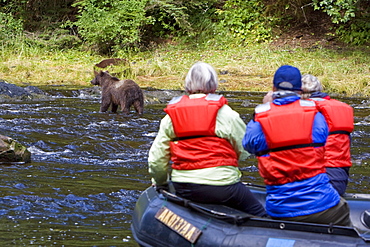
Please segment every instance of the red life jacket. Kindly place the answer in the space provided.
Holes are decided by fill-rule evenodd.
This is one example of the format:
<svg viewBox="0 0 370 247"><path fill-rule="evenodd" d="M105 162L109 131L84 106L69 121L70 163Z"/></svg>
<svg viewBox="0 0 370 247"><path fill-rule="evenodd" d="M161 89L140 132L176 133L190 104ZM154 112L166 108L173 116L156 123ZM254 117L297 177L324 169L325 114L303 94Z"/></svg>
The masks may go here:
<svg viewBox="0 0 370 247"><path fill-rule="evenodd" d="M327 100L323 99L313 98L316 104L318 109L324 116L328 124L329 128L329 135L325 147L325 151L326 167L349 167L353 164L351 162L350 145L350 133L354 130L353 112L353 108L345 103L339 101L334 99Z"/></svg>
<svg viewBox="0 0 370 247"><path fill-rule="evenodd" d="M172 169L185 170L189 170L220 166L238 166L238 160L237 155L233 147L228 140L217 137L215 133L216 121L218 111L223 105L227 104L227 100L223 96L209 93L206 97L191 99L187 96L178 97L173 99L164 110L171 118L174 130L177 137L171 141L170 146L172 165Z"/></svg>
<svg viewBox="0 0 370 247"><path fill-rule="evenodd" d="M295 102L281 106L270 103L268 108L263 111L256 111L255 118L261 125L269 150L257 154L259 163L259 171L264 180L267 185L276 185L288 183L313 177L321 173L325 173L324 162L324 150L323 143L312 143L312 130L315 114L318 112L313 102L297 100Z"/></svg>

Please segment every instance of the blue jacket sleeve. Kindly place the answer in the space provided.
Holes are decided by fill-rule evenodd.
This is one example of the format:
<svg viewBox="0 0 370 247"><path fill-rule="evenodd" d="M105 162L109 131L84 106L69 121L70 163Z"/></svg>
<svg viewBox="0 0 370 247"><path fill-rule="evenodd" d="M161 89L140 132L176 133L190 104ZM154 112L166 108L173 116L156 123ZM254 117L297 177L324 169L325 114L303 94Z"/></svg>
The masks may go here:
<svg viewBox="0 0 370 247"><path fill-rule="evenodd" d="M329 130L327 123L324 117L321 113L318 113L315 115L312 132L313 143L326 143L326 140L328 136Z"/></svg>
<svg viewBox="0 0 370 247"><path fill-rule="evenodd" d="M256 154L257 152L262 151L268 149L264 133L263 132L260 123L253 120L252 120L247 124L246 131L246 132L242 141L243 146L245 150L246 150L250 153Z"/></svg>

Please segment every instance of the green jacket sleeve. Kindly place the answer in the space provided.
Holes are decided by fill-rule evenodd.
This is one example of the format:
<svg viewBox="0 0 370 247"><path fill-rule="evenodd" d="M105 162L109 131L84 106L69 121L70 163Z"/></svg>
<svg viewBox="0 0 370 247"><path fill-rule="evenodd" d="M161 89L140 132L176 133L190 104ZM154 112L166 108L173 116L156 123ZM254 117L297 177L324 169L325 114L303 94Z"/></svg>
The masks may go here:
<svg viewBox="0 0 370 247"><path fill-rule="evenodd" d="M169 178L169 173L170 173L169 169L170 153L170 140L175 137L174 131L172 126L172 122L168 114L161 121L159 130L157 135L149 151L148 160L149 169L149 173L152 177L152 183L155 185L161 185L166 184Z"/></svg>

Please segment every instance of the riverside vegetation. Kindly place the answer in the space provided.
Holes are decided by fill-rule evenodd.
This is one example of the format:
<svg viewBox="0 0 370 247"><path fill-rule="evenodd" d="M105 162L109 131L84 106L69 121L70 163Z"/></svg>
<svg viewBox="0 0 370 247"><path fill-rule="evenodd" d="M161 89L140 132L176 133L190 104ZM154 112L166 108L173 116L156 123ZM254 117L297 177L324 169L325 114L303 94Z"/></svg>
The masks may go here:
<svg viewBox="0 0 370 247"><path fill-rule="evenodd" d="M29 1L5 0L0 3L0 79L18 85L60 85L84 87L90 86L90 80L94 77L93 70L95 64L107 58L123 58L129 60L129 68L120 66L107 68L110 73L114 73L121 79L133 79L143 88L182 90L184 77L191 65L197 61L202 61L212 64L220 74L220 91L265 91L270 90L273 73L281 65L288 64L298 67L302 73L310 73L318 77L322 82L326 91L330 93L352 96L370 95L370 25L368 21L370 16L370 6L367 0L293 0L270 1L266 0L206 0L202 1L168 0L106 0L102 1L80 0L39 0Z"/></svg>
<svg viewBox="0 0 370 247"><path fill-rule="evenodd" d="M316 47L312 49L298 47L294 48L274 46L265 43L252 45L230 45L226 47L215 46L197 47L193 45L187 46L179 44L168 44L144 51L119 52L114 56L127 59L130 63L129 73L120 75L134 80L143 88L149 87L160 89L182 90L185 73L192 64L197 61L202 61L212 64L219 73L220 84L219 91L270 91L273 73L280 65L289 64L300 68L301 72L313 74L321 80L327 92L350 96L370 96L370 47L343 49L332 49ZM65 50L52 50L30 47L20 44L12 49L1 49L0 58L0 79L18 85L31 85L35 86L46 85L91 86L90 82L94 76L93 71L94 65L107 57L90 52L73 49ZM119 73L119 66L106 69Z"/></svg>

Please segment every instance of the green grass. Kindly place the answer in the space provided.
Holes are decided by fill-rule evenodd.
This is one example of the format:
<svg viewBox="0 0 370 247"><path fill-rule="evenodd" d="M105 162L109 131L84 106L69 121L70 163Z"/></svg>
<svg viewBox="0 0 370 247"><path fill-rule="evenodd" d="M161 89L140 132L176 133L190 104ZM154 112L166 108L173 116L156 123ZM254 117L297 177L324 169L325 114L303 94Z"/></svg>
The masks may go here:
<svg viewBox="0 0 370 247"><path fill-rule="evenodd" d="M220 74L218 79L223 80L218 89L224 91L269 91L271 87L273 74L278 67L285 64L296 66L301 70L302 74L309 73L318 77L324 85L324 89L328 92L350 96L356 95L361 96L370 96L370 47L345 48L332 50L320 48L312 50L300 48L288 49L273 47L267 44L260 44L244 46L240 45L234 45L214 47L210 46L205 48L190 46L168 44L145 51L133 52L119 52L115 57L127 58L131 63L132 72L130 75L142 88L149 87L160 89L183 89L184 78L191 65L197 61L203 61L212 64ZM0 52L0 79L19 85L74 85L90 87L90 82L93 77L93 65L108 57L97 55L92 52L72 49L63 51L44 48L30 47L23 44L18 44L14 46L2 46ZM108 69L113 73L119 71L118 67Z"/></svg>

